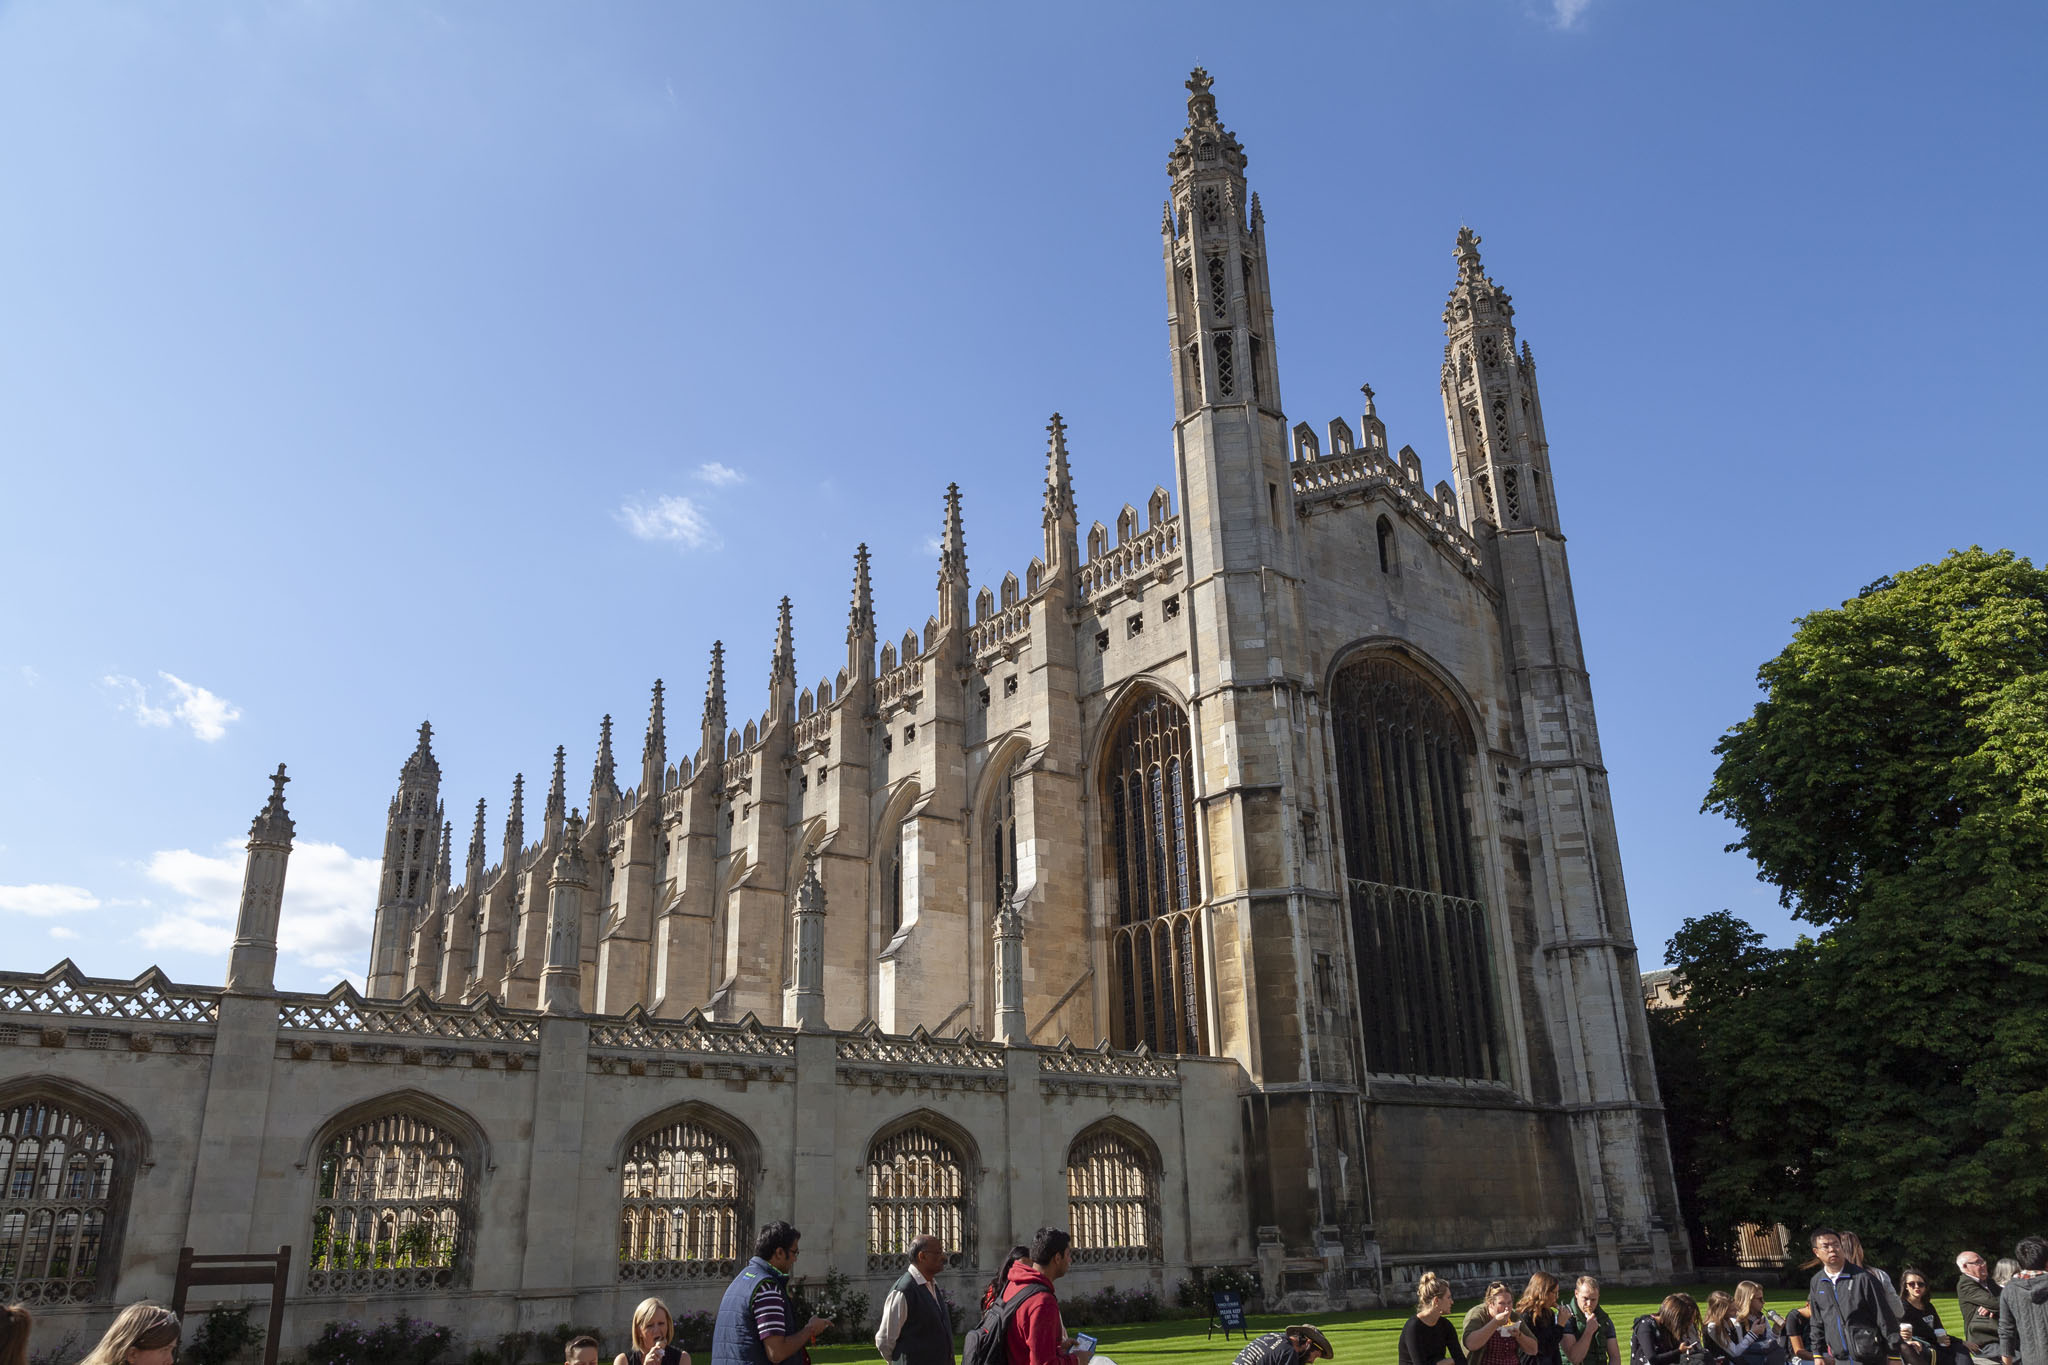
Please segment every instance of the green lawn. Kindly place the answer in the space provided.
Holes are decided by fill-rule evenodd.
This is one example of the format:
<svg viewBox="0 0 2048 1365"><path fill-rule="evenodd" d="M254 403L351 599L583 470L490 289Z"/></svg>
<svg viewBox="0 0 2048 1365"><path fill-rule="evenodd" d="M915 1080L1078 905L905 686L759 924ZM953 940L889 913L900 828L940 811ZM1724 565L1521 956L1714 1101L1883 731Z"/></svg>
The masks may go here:
<svg viewBox="0 0 2048 1365"><path fill-rule="evenodd" d="M1117 1365L1229 1365L1244 1340L1234 1335L1227 1343L1220 1333L1211 1339L1205 1321L1198 1319L1104 1327L1092 1330L1099 1339L1098 1355L1110 1357ZM1394 1365L1398 1335L1411 1310L1404 1308L1293 1317L1255 1314L1249 1319L1253 1336L1305 1320L1319 1327L1331 1341L1339 1365ZM1681 1288L1703 1303L1712 1289L1732 1290L1733 1283L1610 1289L1601 1302L1621 1334L1621 1362L1628 1364L1628 1329L1638 1315L1654 1312L1668 1292ZM877 1359L871 1345L844 1345L818 1348L811 1353L815 1365L864 1365ZM1766 1290L1766 1303L1780 1313L1795 1305L1801 1296L1792 1289ZM1962 1319L1952 1294L1936 1297L1936 1306L1951 1329ZM1459 1322L1474 1299L1458 1299L1452 1315Z"/></svg>

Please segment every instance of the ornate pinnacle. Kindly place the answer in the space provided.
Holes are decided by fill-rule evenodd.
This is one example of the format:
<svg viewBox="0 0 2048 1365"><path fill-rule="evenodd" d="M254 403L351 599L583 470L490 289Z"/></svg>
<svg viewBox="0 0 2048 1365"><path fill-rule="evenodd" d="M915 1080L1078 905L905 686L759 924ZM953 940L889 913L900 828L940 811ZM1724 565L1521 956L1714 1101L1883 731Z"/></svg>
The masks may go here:
<svg viewBox="0 0 2048 1365"><path fill-rule="evenodd" d="M665 763L665 727L663 705L663 682L658 678L653 684L650 714L645 742L643 748L643 765L651 762L658 766Z"/></svg>
<svg viewBox="0 0 2048 1365"><path fill-rule="evenodd" d="M780 682L794 687L796 675L794 659L791 599L785 595L780 601L774 647L771 660L770 683L771 688Z"/></svg>
<svg viewBox="0 0 2048 1365"><path fill-rule="evenodd" d="M472 838L468 852L468 864L473 865L482 865L486 856L486 801L480 797L477 803L476 815Z"/></svg>
<svg viewBox="0 0 2048 1365"><path fill-rule="evenodd" d="M1375 398L1374 391L1369 383L1360 385L1360 390L1365 400L1364 414L1369 417L1376 415Z"/></svg>
<svg viewBox="0 0 2048 1365"><path fill-rule="evenodd" d="M961 494L956 481L948 485L945 501L945 519L940 546L940 582L956 581L964 588L967 582L967 561L964 545L964 532L961 513Z"/></svg>
<svg viewBox="0 0 2048 1365"><path fill-rule="evenodd" d="M511 868L511 855L523 846L523 774L515 774L511 799L505 829L504 839L508 852L506 866Z"/></svg>
<svg viewBox="0 0 2048 1365"><path fill-rule="evenodd" d="M1055 411L1047 428L1049 434L1046 483L1044 498L1044 522L1049 526L1060 520L1073 518L1076 514L1063 418Z"/></svg>
<svg viewBox="0 0 2048 1365"><path fill-rule="evenodd" d="M431 722L423 722L419 728L417 747L402 766L401 781L430 780L437 782L440 775L438 765L431 751Z"/></svg>
<svg viewBox="0 0 2048 1365"><path fill-rule="evenodd" d="M545 816L551 831L558 828L566 810L565 787L565 746L558 745L554 759L553 774L546 804Z"/></svg>
<svg viewBox="0 0 2048 1365"><path fill-rule="evenodd" d="M450 883L452 872L452 821L444 821L444 825L438 858L436 874L438 883L444 886Z"/></svg>
<svg viewBox="0 0 2048 1365"><path fill-rule="evenodd" d="M863 639L871 639L875 630L870 568L870 551L863 542L857 548L854 580L847 636L849 643L857 643Z"/></svg>
<svg viewBox="0 0 2048 1365"><path fill-rule="evenodd" d="M722 641L714 641L711 653L711 660L702 718L703 725L722 733L724 729L725 697Z"/></svg>
<svg viewBox="0 0 2048 1365"><path fill-rule="evenodd" d="M284 784L289 781L284 764L280 763L275 773L271 776L272 792L267 803L252 823L250 841L290 847L294 831L294 825L286 809L284 799Z"/></svg>
<svg viewBox="0 0 2048 1365"><path fill-rule="evenodd" d="M601 718L599 746L593 769L591 794L592 818L598 818L597 797L606 794L617 794L616 771L612 743L612 717L607 713Z"/></svg>
<svg viewBox="0 0 2048 1365"><path fill-rule="evenodd" d="M1461 225L1454 246L1454 255L1458 263L1460 279L1476 282L1485 280L1478 248L1482 239L1466 225Z"/></svg>

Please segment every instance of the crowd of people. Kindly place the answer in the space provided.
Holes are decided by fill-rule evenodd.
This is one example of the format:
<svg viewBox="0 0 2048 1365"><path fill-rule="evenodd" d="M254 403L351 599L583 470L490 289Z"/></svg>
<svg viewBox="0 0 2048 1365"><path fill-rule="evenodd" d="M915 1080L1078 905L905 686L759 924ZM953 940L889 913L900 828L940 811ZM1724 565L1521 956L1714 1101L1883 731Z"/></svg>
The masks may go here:
<svg viewBox="0 0 2048 1365"><path fill-rule="evenodd" d="M1629 1365L2048 1365L2048 1238L2027 1237L1993 1269L1973 1250L1957 1256L1958 1334L1952 1334L1933 1303L1933 1278L1920 1267L1905 1266L1896 1285L1884 1270L1868 1265L1856 1234L1820 1227L1810 1237L1813 1273L1803 1300L1783 1315L1769 1308L1763 1286L1751 1280L1708 1295L1704 1307L1688 1294L1674 1292L1629 1327ZM874 1348L891 1365L1113 1365L1088 1335L1065 1330L1055 1287L1073 1265L1072 1237L1062 1228L1040 1228L1029 1245L1016 1245L981 1296L981 1315L956 1359L952 1313L936 1282L948 1255L938 1237L920 1235L907 1247L908 1263L885 1297ZM1601 1304L1598 1278L1581 1274L1565 1302L1556 1276L1537 1271L1518 1296L1506 1283L1494 1282L1454 1328L1452 1287L1433 1272L1420 1278L1415 1312L1399 1332L1398 1365L1622 1365L1620 1336ZM797 1327L788 1281L801 1252L801 1233L786 1221L762 1227L751 1258L725 1290L714 1319L710 1365L808 1365L808 1350L834 1323L815 1314ZM172 1365L182 1335L179 1318L161 1305L138 1303L125 1308L80 1365ZM611 1365L694 1365L676 1341L674 1317L658 1298L647 1298L631 1314L628 1345ZM1248 1341L1234 1365L1313 1365L1336 1354L1322 1330L1299 1323ZM0 1309L0 1365L27 1365L32 1315L19 1305ZM602 1343L580 1334L564 1345L564 1365L602 1365Z"/></svg>
<svg viewBox="0 0 2048 1365"><path fill-rule="evenodd" d="M1813 1273L1801 1302L1782 1315L1770 1308L1762 1285L1745 1280L1731 1293L1713 1291L1702 1306L1689 1294L1675 1293L1630 1325L1628 1365L2048 1365L2048 1240L2029 1236L1992 1272L1980 1254L1966 1251L1957 1257L1958 1334L1951 1335L1933 1301L1934 1279L1921 1267L1904 1267L1896 1285L1884 1270L1866 1265L1861 1241L1851 1233L1821 1227L1811 1235ZM1593 1275L1578 1276L1570 1300L1560 1307L1560 1282L1547 1272L1536 1272L1518 1298L1508 1285L1496 1281L1454 1329L1452 1287L1432 1272L1418 1282L1416 1313L1404 1324L1398 1344L1399 1365L1620 1365L1620 1336L1600 1304L1600 1284ZM1238 1365L1286 1365L1241 1357Z"/></svg>

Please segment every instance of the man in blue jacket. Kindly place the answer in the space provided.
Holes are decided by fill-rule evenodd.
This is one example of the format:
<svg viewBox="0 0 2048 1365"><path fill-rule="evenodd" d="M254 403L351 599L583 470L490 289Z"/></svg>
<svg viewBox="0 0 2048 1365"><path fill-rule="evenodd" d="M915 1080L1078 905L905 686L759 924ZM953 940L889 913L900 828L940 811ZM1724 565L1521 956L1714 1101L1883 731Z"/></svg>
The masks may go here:
<svg viewBox="0 0 2048 1365"><path fill-rule="evenodd" d="M807 1358L807 1347L832 1325L829 1319L814 1316L802 1330L790 1330L787 1279L799 1253L800 1233L788 1223L780 1220L763 1227L755 1245L755 1256L733 1281L722 1298L714 1324L711 1365L781 1365L792 1357Z"/></svg>

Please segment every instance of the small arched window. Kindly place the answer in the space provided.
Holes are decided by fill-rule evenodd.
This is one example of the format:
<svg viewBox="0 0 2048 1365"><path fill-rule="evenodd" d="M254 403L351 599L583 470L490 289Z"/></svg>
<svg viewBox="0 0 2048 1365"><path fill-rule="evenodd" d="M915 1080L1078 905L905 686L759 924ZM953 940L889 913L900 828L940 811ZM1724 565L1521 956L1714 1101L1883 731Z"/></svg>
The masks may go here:
<svg viewBox="0 0 2048 1365"><path fill-rule="evenodd" d="M990 890L993 905L998 909L1010 900L1018 885L1015 785L1016 769L1014 763L996 782L989 808L987 833L990 852Z"/></svg>
<svg viewBox="0 0 2048 1365"><path fill-rule="evenodd" d="M119 1158L115 1137L101 1121L81 1111L45 1098L18 1101L0 1110L0 1299L33 1304L89 1303L102 1298L110 1239L118 1224L118 1204L125 1203L128 1162Z"/></svg>
<svg viewBox="0 0 2048 1365"><path fill-rule="evenodd" d="M949 1257L949 1266L974 1265L972 1167L962 1146L949 1137L936 1122L915 1121L885 1133L871 1145L868 1161L869 1199L869 1266L871 1270L899 1270L911 1240L927 1233L939 1238Z"/></svg>
<svg viewBox="0 0 2048 1365"><path fill-rule="evenodd" d="M1074 1260L1082 1262L1146 1261L1160 1259L1158 1212L1159 1165L1149 1146L1114 1122L1103 1122L1083 1131L1069 1148L1066 1169L1069 1196L1069 1228L1074 1240Z"/></svg>
<svg viewBox="0 0 2048 1365"><path fill-rule="evenodd" d="M458 1285L466 1274L473 1226L473 1151L451 1131L413 1112L397 1110L346 1126L327 1138L319 1152L307 1287L314 1294L358 1294L440 1289Z"/></svg>
<svg viewBox="0 0 2048 1365"><path fill-rule="evenodd" d="M893 937L902 927L905 899L905 862L902 850L904 831L903 822L889 827L884 837L879 870L880 892L882 899L882 921L884 939Z"/></svg>
<svg viewBox="0 0 2048 1365"><path fill-rule="evenodd" d="M668 1281L733 1274L747 1260L753 1232L753 1183L750 1144L697 1115L686 1114L663 1119L632 1142L623 1163L620 1262L621 1281Z"/></svg>
<svg viewBox="0 0 2048 1365"><path fill-rule="evenodd" d="M1396 561L1396 552L1393 527L1388 517L1382 516L1378 520L1376 533L1380 572L1385 573L1393 573Z"/></svg>

